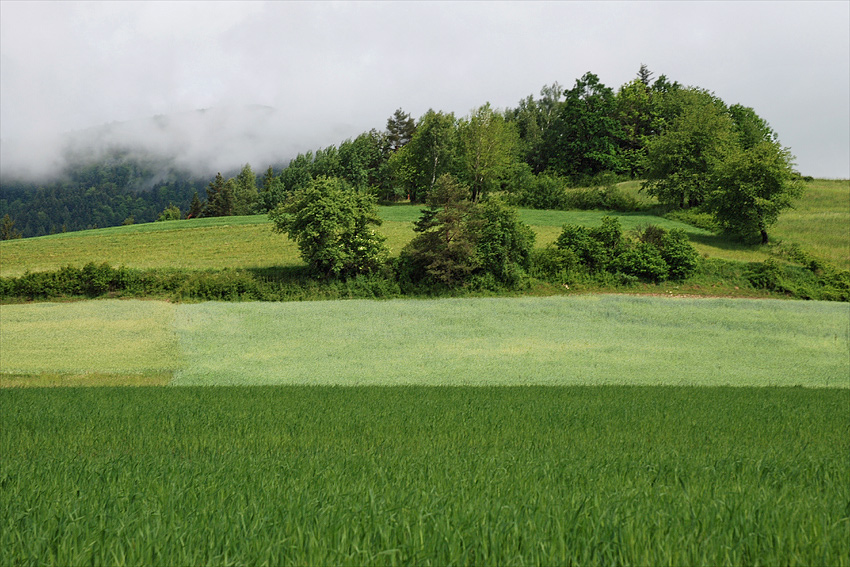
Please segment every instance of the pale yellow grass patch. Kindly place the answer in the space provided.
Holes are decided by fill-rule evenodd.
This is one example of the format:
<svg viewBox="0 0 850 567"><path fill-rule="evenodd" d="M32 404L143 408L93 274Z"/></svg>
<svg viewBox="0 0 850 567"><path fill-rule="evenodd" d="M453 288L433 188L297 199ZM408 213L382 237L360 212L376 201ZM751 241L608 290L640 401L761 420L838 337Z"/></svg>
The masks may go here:
<svg viewBox="0 0 850 567"><path fill-rule="evenodd" d="M11 375L36 375L42 373L69 375L82 375L91 373L141 375L172 372L178 369L180 358L177 340L172 328L175 306L164 302L132 300L104 300L102 301L57 304L51 303L0 306L0 372L9 380Z"/></svg>

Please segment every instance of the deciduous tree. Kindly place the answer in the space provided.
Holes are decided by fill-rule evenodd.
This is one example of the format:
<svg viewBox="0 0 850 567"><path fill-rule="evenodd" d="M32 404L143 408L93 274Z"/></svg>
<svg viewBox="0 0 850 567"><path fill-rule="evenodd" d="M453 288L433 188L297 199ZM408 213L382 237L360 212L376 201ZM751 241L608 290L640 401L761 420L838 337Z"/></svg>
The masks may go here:
<svg viewBox="0 0 850 567"><path fill-rule="evenodd" d="M674 110L674 119L663 133L648 140L646 144L647 155L643 188L648 194L656 197L660 202L684 208L696 206L704 203L711 189L709 181L712 169L734 150L737 142L732 120L724 103L712 94L701 89L682 89L672 93L668 102Z"/></svg>
<svg viewBox="0 0 850 567"><path fill-rule="evenodd" d="M459 127L461 147L461 160L464 176L471 189L473 202L478 202L485 193L499 188L500 182L507 177L516 158L519 146L519 139L514 125L506 122L503 116L493 111L488 103L472 112L469 118L461 121Z"/></svg>
<svg viewBox="0 0 850 567"><path fill-rule="evenodd" d="M768 241L768 228L775 223L781 211L791 207L795 198L801 196L803 189L799 176L793 171L791 151L774 141L763 140L748 148L738 148L722 162L716 164L711 176L712 190L708 197L707 207L714 215L719 224L732 233L745 240L759 239L765 245Z"/></svg>
<svg viewBox="0 0 850 567"><path fill-rule="evenodd" d="M419 121L415 132L410 142L391 155L389 164L396 183L404 189L413 201L418 202L424 201L439 177L445 174L457 175L459 167L459 143L457 123L454 114L429 110Z"/></svg>
<svg viewBox="0 0 850 567"><path fill-rule="evenodd" d="M374 196L349 189L342 179L322 177L316 179L294 193L288 200L269 213L275 231L287 234L298 246L301 257L308 265L311 272L324 278L337 277L346 278L373 271L379 268L386 259L388 252L384 244L385 238L370 227L382 223L378 216Z"/></svg>

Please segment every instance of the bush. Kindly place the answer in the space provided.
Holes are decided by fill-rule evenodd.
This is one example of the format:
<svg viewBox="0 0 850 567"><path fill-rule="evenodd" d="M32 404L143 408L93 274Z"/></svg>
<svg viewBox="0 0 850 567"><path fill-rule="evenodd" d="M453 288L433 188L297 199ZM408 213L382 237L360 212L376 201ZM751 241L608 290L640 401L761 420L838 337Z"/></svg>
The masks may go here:
<svg viewBox="0 0 850 567"><path fill-rule="evenodd" d="M542 174L525 180L525 184L514 199L519 206L537 209L560 210L567 208L566 199L566 193L567 181L558 176L547 174Z"/></svg>
<svg viewBox="0 0 850 567"><path fill-rule="evenodd" d="M477 206L474 215L476 221L473 226L476 230L475 238L479 269L486 273L491 273L498 282L509 287L517 286L530 265L530 259L535 239L535 234L532 229L520 221L516 211L497 198L490 198Z"/></svg>
<svg viewBox="0 0 850 567"><path fill-rule="evenodd" d="M569 248L560 248L552 246L547 246L546 248L533 251L531 261L530 274L534 277L547 281L554 282L568 279L570 274L576 270L579 266L578 258L573 250Z"/></svg>
<svg viewBox="0 0 850 567"><path fill-rule="evenodd" d="M576 225L565 225L555 242L555 246L561 250L568 250L577 258L578 262L591 272L605 270L610 260L609 254L604 245L592 236L590 229Z"/></svg>
<svg viewBox="0 0 850 567"><path fill-rule="evenodd" d="M762 263L751 263L744 274L747 279L754 288L775 291L785 289L782 270L778 263L772 259L768 259Z"/></svg>
<svg viewBox="0 0 850 567"><path fill-rule="evenodd" d="M384 243L385 238L371 229L369 225L381 225L381 220L377 214L374 196L363 193L359 193L350 188L340 179L323 177L312 181L305 187L295 192L292 197L269 213L275 231L287 234L298 246L302 258L315 275L325 278L347 278L375 271L385 262L388 253Z"/></svg>
<svg viewBox="0 0 850 567"><path fill-rule="evenodd" d="M661 255L669 267L669 278L680 280L689 277L695 270L699 261L699 254L690 244L686 233L681 229L675 229L662 235L660 246Z"/></svg>
<svg viewBox="0 0 850 567"><path fill-rule="evenodd" d="M642 242L625 250L617 256L612 266L612 271L630 275L646 281L655 282L667 279L669 272L669 267L661 255L660 250L650 243Z"/></svg>
<svg viewBox="0 0 850 567"><path fill-rule="evenodd" d="M158 222L174 220L181 220L181 211L177 206L172 204L161 212L155 222Z"/></svg>

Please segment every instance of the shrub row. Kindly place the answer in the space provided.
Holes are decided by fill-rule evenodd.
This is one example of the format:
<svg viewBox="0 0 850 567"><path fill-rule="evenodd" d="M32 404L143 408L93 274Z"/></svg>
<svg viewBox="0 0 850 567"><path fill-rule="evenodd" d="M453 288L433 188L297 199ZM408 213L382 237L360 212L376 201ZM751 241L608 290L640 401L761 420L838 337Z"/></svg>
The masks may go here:
<svg viewBox="0 0 850 567"><path fill-rule="evenodd" d="M698 254L688 241L686 234L680 230L669 231L652 225L638 231L633 239L625 235L618 220L611 217L603 217L601 226L592 228L576 225L565 225L554 246L539 252L536 257L535 275L544 279L561 278L580 272L595 274L603 272L618 276L623 282L641 281L657 282L669 279L682 280L691 275L698 264Z"/></svg>
<svg viewBox="0 0 850 567"><path fill-rule="evenodd" d="M510 288L488 273L471 278L462 289L439 288L413 284L399 277L396 263L389 264L379 273L342 280L321 281L309 277L304 268L252 270L230 269L215 271L142 270L91 263L79 268L68 266L52 272L32 272L16 278L0 278L0 301L43 300L79 297L157 297L180 301L288 301L338 299L380 299L450 295L461 293L498 293L514 289L529 289L536 280L559 286L579 284L589 289L618 289L649 281L663 273L681 273L685 263L671 269L661 252L644 242L638 241L624 252L599 264L602 269L590 270L575 248L551 246L533 251L529 270ZM740 286L782 294L793 298L850 302L850 272L825 269L818 271L805 267L782 264L774 260L746 264L726 260L693 258L693 269L688 269L690 283L698 284L721 282L729 288Z"/></svg>
<svg viewBox="0 0 850 567"><path fill-rule="evenodd" d="M813 261L805 266L797 266L780 263L773 259L769 259L764 262L749 264L744 274L754 288L778 292L797 298L806 299L836 301L850 301L850 271L845 270L840 271L818 261Z"/></svg>
<svg viewBox="0 0 850 567"><path fill-rule="evenodd" d="M101 264L89 263L81 268L67 266L55 271L29 272L20 277L0 278L0 300L38 300L80 297L92 298L104 296L125 297L166 297L174 300L273 301L354 298L387 298L401 296L401 291L396 281L381 274L361 276L347 280L333 280L324 282L309 278L302 268L275 271L232 269L202 271L166 270L142 270L123 267L115 268L106 263Z"/></svg>

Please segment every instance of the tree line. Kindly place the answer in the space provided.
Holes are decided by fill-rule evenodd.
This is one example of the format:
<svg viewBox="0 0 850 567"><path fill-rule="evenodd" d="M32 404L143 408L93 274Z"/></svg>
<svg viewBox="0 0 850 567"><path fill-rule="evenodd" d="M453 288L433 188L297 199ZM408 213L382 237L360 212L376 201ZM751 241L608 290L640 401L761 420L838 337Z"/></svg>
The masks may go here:
<svg viewBox="0 0 850 567"><path fill-rule="evenodd" d="M656 79L644 64L633 79L614 91L589 71L568 89L556 83L542 87L538 96L528 95L514 108L498 110L485 103L465 116L431 109L416 120L400 108L388 119L384 130L374 129L338 144L300 154L281 170L270 167L258 177L248 165L230 180L220 174L204 188L170 185L159 193L173 200L158 199L159 211L135 214L132 205L111 204L119 199L99 184L78 183L76 191L100 201L87 213L90 225L118 224L134 216L136 221L186 217L268 213L287 201L299 190L320 178L341 179L350 190L374 196L379 201L426 202L441 177L447 175L468 189L471 203L481 202L488 194L500 193L509 205L537 208L570 208L577 205L569 190L574 187L610 184L612 179L644 179L643 190L669 208L693 209L710 214L718 224L741 239L767 241L767 229L801 191L800 177L793 169L793 158L767 123L752 109L739 104L729 105L708 90L683 86L662 75ZM8 213L26 235L60 226L54 216L63 203L58 189L50 195L58 202L36 210L49 217L39 223L23 210L23 201L0 200L0 213ZM588 201L588 206L618 208L616 200L603 196ZM67 205L58 215L66 226L73 214ZM129 202L145 198L141 193L122 197ZM39 205L49 201L41 191Z"/></svg>

